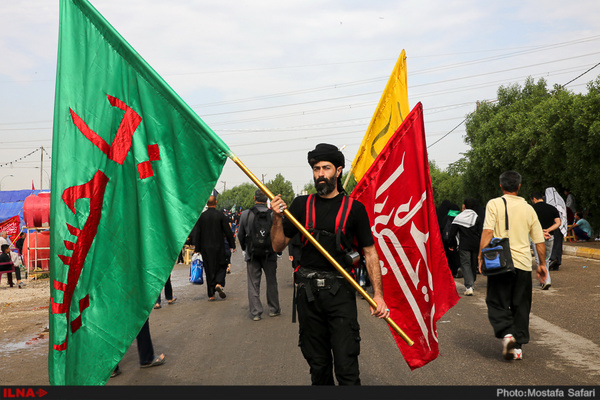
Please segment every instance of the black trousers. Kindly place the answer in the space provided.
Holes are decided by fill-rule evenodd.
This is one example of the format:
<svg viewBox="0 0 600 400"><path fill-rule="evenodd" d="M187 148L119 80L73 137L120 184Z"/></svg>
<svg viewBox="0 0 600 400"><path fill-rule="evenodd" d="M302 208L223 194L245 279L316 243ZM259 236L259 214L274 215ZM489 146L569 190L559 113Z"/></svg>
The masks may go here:
<svg viewBox="0 0 600 400"><path fill-rule="evenodd" d="M216 284L220 284L223 288L225 286L225 282L227 265L220 261L224 258L218 255L216 251L214 252L210 252L202 253L204 268L206 279L206 285L208 297L214 297Z"/></svg>
<svg viewBox="0 0 600 400"><path fill-rule="evenodd" d="M164 289L166 299L168 300L172 300L173 298L173 293L171 281L171 275L169 275L169 277L166 282ZM157 301L158 304L161 304L161 294L160 292Z"/></svg>
<svg viewBox="0 0 600 400"><path fill-rule="evenodd" d="M444 244L444 248L449 267L454 278L455 277L456 277L458 270L460 266L460 260L459 256L458 251L450 251L448 247Z"/></svg>
<svg viewBox="0 0 600 400"><path fill-rule="evenodd" d="M553 246L550 258L552 260L556 260L557 262L557 266L560 266L562 262L562 247L564 238L560 229L556 229L553 231L554 239Z"/></svg>
<svg viewBox="0 0 600 400"><path fill-rule="evenodd" d="M531 309L532 299L532 272L516 269L516 273L507 273L494 276L488 276L486 301L488 308L488 317L497 338L502 338L507 334L512 334L519 346L529 342L529 317Z"/></svg>
<svg viewBox="0 0 600 400"><path fill-rule="evenodd" d="M15 266L14 269L16 271L14 271L17 281L21 281L21 273L20 268L19 266ZM9 274L5 274L7 278L8 282L8 283L12 288L14 285L13 280L12 273L7 273ZM0 277L1 279L1 274Z"/></svg>
<svg viewBox="0 0 600 400"><path fill-rule="evenodd" d="M360 350L360 342L359 325L357 319L356 296L353 288L348 284L342 282L335 293L328 289L312 290L306 286L299 288L297 296L297 307L299 326L299 345L303 355L310 367L311 380L313 385L334 385L333 368L339 385L360 385L358 357ZM313 296L307 296L307 290L311 290Z"/></svg>
<svg viewBox="0 0 600 400"><path fill-rule="evenodd" d="M149 323L147 319L145 323L136 337L137 341L139 359L140 365L149 364L154 360L154 351L152 342L150 334Z"/></svg>

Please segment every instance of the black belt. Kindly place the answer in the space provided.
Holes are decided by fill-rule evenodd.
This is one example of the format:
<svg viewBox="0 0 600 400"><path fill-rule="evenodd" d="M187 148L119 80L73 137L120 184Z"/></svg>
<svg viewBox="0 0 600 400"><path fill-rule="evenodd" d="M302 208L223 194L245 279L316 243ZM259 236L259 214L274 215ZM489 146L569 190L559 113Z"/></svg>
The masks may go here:
<svg viewBox="0 0 600 400"><path fill-rule="evenodd" d="M306 277L296 276L296 283L298 284L298 288L304 288L307 295L307 300L310 302L314 301L314 297L313 292L317 292L323 290L329 290L333 296L336 294L340 287L341 283L345 282L345 279L342 277L334 277L330 276L326 277L322 275L316 275L313 277Z"/></svg>

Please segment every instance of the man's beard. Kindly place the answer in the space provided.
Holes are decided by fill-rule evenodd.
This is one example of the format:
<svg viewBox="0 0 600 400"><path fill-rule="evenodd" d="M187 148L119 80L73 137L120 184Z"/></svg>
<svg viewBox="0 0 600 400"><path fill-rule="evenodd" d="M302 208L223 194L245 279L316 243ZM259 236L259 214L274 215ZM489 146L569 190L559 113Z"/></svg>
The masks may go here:
<svg viewBox="0 0 600 400"><path fill-rule="evenodd" d="M318 195L325 196L331 193L336 189L337 185L337 179L335 175L332 178L328 179L324 177L314 178L314 185Z"/></svg>

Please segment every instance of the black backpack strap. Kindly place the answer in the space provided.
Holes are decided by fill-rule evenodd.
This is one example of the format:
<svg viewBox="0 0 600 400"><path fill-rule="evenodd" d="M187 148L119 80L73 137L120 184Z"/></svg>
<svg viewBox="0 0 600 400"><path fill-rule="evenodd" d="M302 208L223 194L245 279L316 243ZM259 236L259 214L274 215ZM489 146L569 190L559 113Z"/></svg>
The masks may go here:
<svg viewBox="0 0 600 400"><path fill-rule="evenodd" d="M505 209L505 228L507 232L509 229L508 215L507 210L507 203L505 198L503 197L502 196L503 203L504 201Z"/></svg>
<svg viewBox="0 0 600 400"><path fill-rule="evenodd" d="M353 203L353 199L345 195L342 200L342 204L338 212L336 219L335 229L336 237L336 245L338 250L342 251L346 248L350 248L351 246L348 239L345 236L345 229L349 214Z"/></svg>
<svg viewBox="0 0 600 400"><path fill-rule="evenodd" d="M315 194L310 194L307 199L306 206L306 214L305 227L308 232L312 234L315 224ZM302 239L303 244L306 245L308 244L308 240L305 236Z"/></svg>

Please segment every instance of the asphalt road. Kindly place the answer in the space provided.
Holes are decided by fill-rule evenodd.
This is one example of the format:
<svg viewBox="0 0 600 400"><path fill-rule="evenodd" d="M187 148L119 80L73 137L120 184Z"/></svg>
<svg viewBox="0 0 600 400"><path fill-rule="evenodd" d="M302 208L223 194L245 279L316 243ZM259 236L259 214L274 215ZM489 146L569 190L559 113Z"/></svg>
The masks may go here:
<svg viewBox="0 0 600 400"><path fill-rule="evenodd" d="M598 385L600 381L600 261L565 256L560 271L552 273L553 286L547 291L540 290L534 281L533 309L531 319L531 342L524 347L524 360L518 362L502 360L500 339L495 339L487 317L485 301L485 277L478 274L474 297L463 297L462 279L455 280L462 299L438 322L440 357L427 365L412 372L403 359L385 322L370 316L368 303L358 299L362 341L360 361L362 385L525 385L529 386L582 385ZM245 266L239 253L234 253L232 273L227 276L226 299L208 303L205 286L188 284L188 266L176 265L172 278L177 303L152 311L150 325L156 354L165 353L168 361L162 366L148 369L138 368L136 343L132 345L121 363L123 374L109 381L109 385L310 385L309 371L298 347L298 325L291 322L292 283L290 262L283 256L279 261L278 278L282 315L274 318L265 317L257 322L251 320L248 311Z"/></svg>
<svg viewBox="0 0 600 400"><path fill-rule="evenodd" d="M461 299L438 323L440 357L427 365L411 372L401 355L385 322L369 316L368 303L358 300L362 342L360 362L362 384L369 386L471 386L508 386L519 385L539 387L566 386L598 386L600 381L600 261L583 258L564 256L560 271L552 273L552 287L546 292L534 285L530 343L524 347L524 361L504 361L501 356L501 342L493 337L485 304L485 278L478 274L474 297L462 297L464 289L461 278L456 280ZM120 364L123 374L108 381L107 386L152 385L209 385L218 387L256 385L310 386L308 367L298 347L298 325L291 322L292 283L290 262L284 257L279 260L278 277L282 315L274 318L266 316L259 322L252 321L248 312L245 265L239 252L233 255L232 273L228 275L226 287L227 299L208 303L205 285L193 285L188 282L189 265L176 265L173 271L172 280L177 303L152 311L150 318L150 328L156 354L166 353L166 363L159 367L139 369L135 340ZM3 358L0 368L0 385L47 385L47 340L45 345L27 347ZM22 332L23 338L31 338L32 332Z"/></svg>

